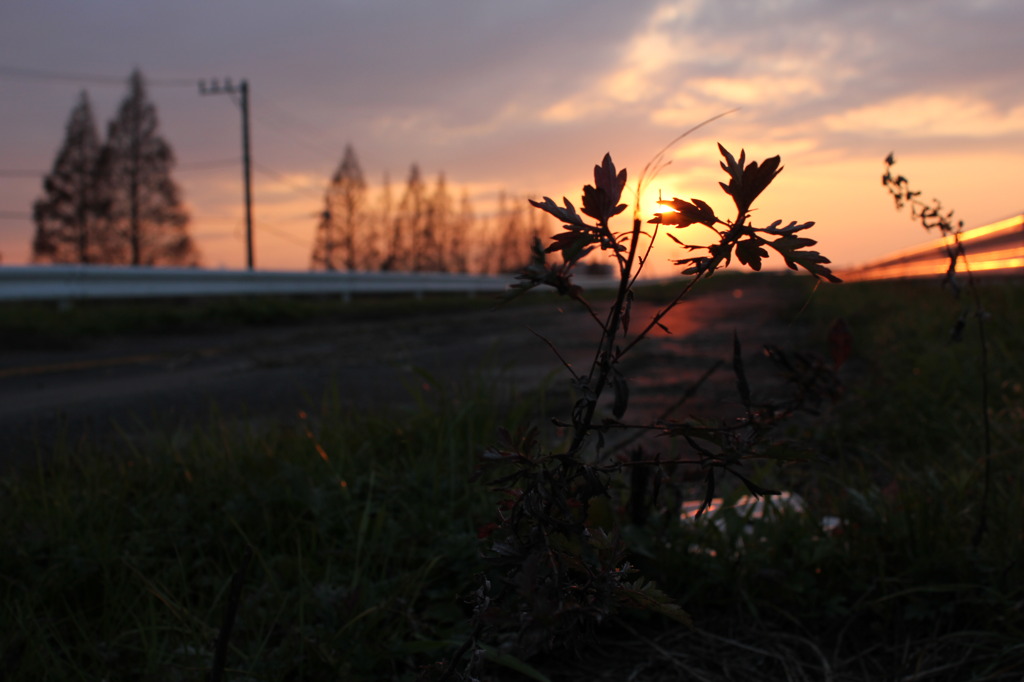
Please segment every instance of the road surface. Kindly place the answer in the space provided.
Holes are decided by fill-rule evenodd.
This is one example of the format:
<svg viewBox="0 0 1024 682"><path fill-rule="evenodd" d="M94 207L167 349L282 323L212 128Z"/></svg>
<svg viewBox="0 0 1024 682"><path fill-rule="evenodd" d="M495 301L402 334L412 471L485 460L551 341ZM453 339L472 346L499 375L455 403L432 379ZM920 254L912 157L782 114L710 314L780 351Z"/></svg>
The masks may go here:
<svg viewBox="0 0 1024 682"><path fill-rule="evenodd" d="M472 379L531 391L545 379L564 396L571 379L563 360L581 373L589 366L599 329L589 315L568 305L536 304L521 300L496 310L419 315L383 320L240 329L228 333L180 334L94 339L75 349L6 352L0 361L0 471L47 456L60 441L114 442L151 432L186 433L206 423L215 408L220 419L258 425L272 419L296 419L300 410L316 415L326 392L334 388L345 408L361 414L414 402L412 396L428 375L446 383ZM632 418L653 415L716 361L731 359L733 330L739 328L747 355L755 359L763 342L785 343L798 329L779 321L779 307L791 304L791 294L752 288L707 294L682 304L663 321L673 334L658 333L638 346L630 364ZM706 401L729 400L732 377L727 364L708 388ZM637 304L630 317L633 331L649 320L655 308Z"/></svg>

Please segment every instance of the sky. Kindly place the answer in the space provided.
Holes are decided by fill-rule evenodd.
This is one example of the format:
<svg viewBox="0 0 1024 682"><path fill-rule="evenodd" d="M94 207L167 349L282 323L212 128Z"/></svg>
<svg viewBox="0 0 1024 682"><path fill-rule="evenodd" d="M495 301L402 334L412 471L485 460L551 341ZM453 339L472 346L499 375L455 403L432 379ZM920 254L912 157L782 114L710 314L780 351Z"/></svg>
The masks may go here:
<svg viewBox="0 0 1024 682"><path fill-rule="evenodd" d="M631 192L646 164L682 133L713 116L732 111L672 145L662 158L670 162L648 184L640 208L650 214L657 196L704 199L722 215L729 215L717 143L752 160L781 154L784 171L756 203L755 224L813 220L818 249L840 268L864 263L934 237L896 211L880 180L885 155L895 151L897 168L926 199L937 198L971 229L1024 212L1019 170L1024 154L1024 5L1020 0L549 0L299 0L285 3L268 0L9 0L0 7L0 255L5 266L28 263L32 234L31 209L62 142L67 120L81 90L87 90L101 135L123 97L131 70L141 69L158 112L161 133L176 153L174 175L192 217L190 229L207 268L241 268L245 263L240 109L230 95L200 96L199 79L247 79L250 95L255 263L258 269L306 270L324 190L348 143L353 145L370 183L389 178L397 194L414 162L430 181L443 172L449 187L466 190L480 215L492 210L500 192L522 199L567 196L574 204L605 153L629 173ZM673 273L670 258L682 256L666 241L650 260L653 274Z"/></svg>

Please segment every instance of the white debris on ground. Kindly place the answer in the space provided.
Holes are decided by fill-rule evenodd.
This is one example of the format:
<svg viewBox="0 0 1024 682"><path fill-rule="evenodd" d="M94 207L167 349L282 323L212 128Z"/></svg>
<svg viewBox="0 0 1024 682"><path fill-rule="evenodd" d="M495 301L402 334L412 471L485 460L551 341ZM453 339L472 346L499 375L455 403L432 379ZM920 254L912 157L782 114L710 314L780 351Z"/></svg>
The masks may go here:
<svg viewBox="0 0 1024 682"><path fill-rule="evenodd" d="M700 500L685 502L680 517L682 521L693 523L701 519L712 523L723 533L727 532L727 521L723 512L730 510L745 521L744 530L745 535L753 535L755 524L765 520L769 520L780 513L805 513L806 507L804 500L797 494L789 492L783 492L777 495L762 496L746 495L739 498L732 504L725 505L723 498L714 497L710 505L698 519L697 513L704 502ZM820 520L820 525L824 533L830 533L841 526L841 518L833 516L823 516Z"/></svg>

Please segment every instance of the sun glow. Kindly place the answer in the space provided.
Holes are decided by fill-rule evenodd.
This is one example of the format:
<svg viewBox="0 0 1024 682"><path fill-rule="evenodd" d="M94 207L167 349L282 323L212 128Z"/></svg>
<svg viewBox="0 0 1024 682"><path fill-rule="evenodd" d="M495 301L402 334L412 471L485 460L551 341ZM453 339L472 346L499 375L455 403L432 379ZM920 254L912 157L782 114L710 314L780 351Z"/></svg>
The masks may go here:
<svg viewBox="0 0 1024 682"><path fill-rule="evenodd" d="M662 213L672 212L672 209L668 206L663 205L658 202L671 200L675 197L665 192L662 186L653 186L649 184L643 188L638 202L634 199L634 205L638 205L639 209L639 217L645 222L654 218L657 214Z"/></svg>

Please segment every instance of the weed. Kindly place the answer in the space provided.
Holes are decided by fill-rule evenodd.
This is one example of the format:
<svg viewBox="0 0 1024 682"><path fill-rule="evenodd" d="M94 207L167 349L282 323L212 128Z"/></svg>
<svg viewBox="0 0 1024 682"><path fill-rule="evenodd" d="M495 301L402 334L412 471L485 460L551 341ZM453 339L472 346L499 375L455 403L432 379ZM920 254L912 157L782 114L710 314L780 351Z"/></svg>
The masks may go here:
<svg viewBox="0 0 1024 682"><path fill-rule="evenodd" d="M891 171L896 159L891 152L885 160L886 169L882 178L883 184L893 197L897 208L910 207L912 216L927 230L938 229L942 236L947 238L946 247L949 263L943 282L959 297L961 288L956 276L958 263L963 263L963 269L966 273L967 286L972 306L965 308L958 317L951 333L951 339L960 340L968 319L974 318L980 341L978 355L980 382L980 405L983 427L982 454L981 460L985 471L985 484L972 543L976 547L981 541L988 527L988 501L992 475L991 468L992 454L989 412L989 377L988 346L985 321L986 316L978 286L970 269L967 254L960 237L964 226L963 220L953 221L954 211L945 211L937 198L930 205L919 199L921 192L910 189L908 180L902 175L894 176Z"/></svg>
<svg viewBox="0 0 1024 682"><path fill-rule="evenodd" d="M621 363L699 283L736 260L758 272L772 248L793 271L800 267L819 279L839 281L827 267L828 259L808 248L816 243L802 234L814 224L776 221L762 228L751 223L751 205L782 170L779 156L748 164L742 151L738 158L719 144L728 181L720 184L735 206L735 218L725 221L702 199L660 201L667 209L646 223L654 227L647 233L637 207L629 231L615 231L611 219L627 210L620 200L627 181L626 170L617 170L609 154L594 169L594 184L584 187L580 214L567 198L561 206L549 198L531 204L561 220L564 231L555 234L549 247L535 241L533 261L518 274L511 296L543 284L582 305L601 332L588 372L578 373L566 364L578 396L569 419L558 422L569 431L566 443L543 444L536 429L504 433L501 442L485 453L489 486L500 495L498 519L487 528L488 544L485 554L490 570L476 594L476 636L525 658L555 646L572 649L589 640L594 629L623 609L652 611L687 624L690 617L657 586L639 574L629 560L621 524L615 520L617 475L627 466L633 471L624 503L638 522L647 516L672 468L698 466L707 486L699 514L709 507L722 474L734 476L756 497L775 493L739 471L746 461L773 456L772 433L782 418L800 408L755 405L744 369L739 338L734 338L734 373L745 414L735 423L690 420L636 425L625 421L631 391ZM699 226L713 232L717 241L702 248L670 233L669 237L690 254L675 261L689 277L648 322L631 321L635 285L661 229ZM606 311L598 312L571 278L582 258L597 250L610 254L618 279L617 293ZM677 458L646 458L642 449L626 452L612 442L615 435L633 430L653 432L687 442L690 452ZM664 150L646 167L637 184L636 196L641 197L648 174L660 164ZM559 254L560 262L548 264L546 255Z"/></svg>

